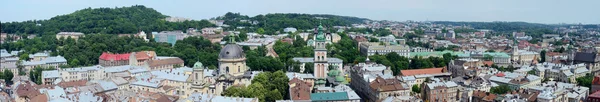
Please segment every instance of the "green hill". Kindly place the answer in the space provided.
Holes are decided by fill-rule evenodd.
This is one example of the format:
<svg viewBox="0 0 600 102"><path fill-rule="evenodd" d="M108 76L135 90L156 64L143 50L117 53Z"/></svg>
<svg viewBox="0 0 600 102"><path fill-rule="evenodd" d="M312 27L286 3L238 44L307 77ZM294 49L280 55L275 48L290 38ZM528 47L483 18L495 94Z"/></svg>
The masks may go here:
<svg viewBox="0 0 600 102"><path fill-rule="evenodd" d="M179 30L184 30L190 28L198 28L210 26L215 26L206 20L198 21L172 22L167 22L163 19L169 16L167 16L162 14L151 8L139 5L134 5L136 6L117 8L87 8L65 15L61 15L45 20L35 20L20 22L6 22L2 23L2 32L9 33L45 34L55 34L62 31L82 32L87 34L94 33L118 34L127 33L135 33L141 30L149 32L150 31Z"/></svg>
<svg viewBox="0 0 600 102"><path fill-rule="evenodd" d="M223 16L218 17L215 19L224 20L226 25L230 25L234 27L241 26L248 27L252 27L255 29L250 29L250 31L255 31L259 28L263 28L267 34L272 34L276 31L281 31L285 28L290 27L294 27L298 29L311 29L316 27L320 23L327 27L336 26L350 26L351 24L364 23L364 21L370 19L363 18L344 16L331 15L323 14L309 14L287 13L277 13L262 15L258 15L253 17L249 17L245 15L241 15L238 13L233 13L229 12ZM243 20L254 21L258 21L258 24L251 24L251 22L240 22Z"/></svg>

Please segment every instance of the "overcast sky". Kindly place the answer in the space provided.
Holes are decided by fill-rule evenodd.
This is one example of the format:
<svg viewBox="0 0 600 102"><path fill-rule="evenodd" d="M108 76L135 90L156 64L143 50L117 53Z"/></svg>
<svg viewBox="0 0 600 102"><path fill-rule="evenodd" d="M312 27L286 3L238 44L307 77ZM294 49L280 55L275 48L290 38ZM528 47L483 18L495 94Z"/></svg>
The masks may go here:
<svg viewBox="0 0 600 102"><path fill-rule="evenodd" d="M154 9L166 15L196 19L206 19L223 15L227 12L238 12L242 14L252 16L260 14L275 13L298 13L321 14L330 14L348 16L353 16L378 20L385 20L404 21L408 20L425 21L520 21L551 24L562 23L571 23L600 24L600 0L0 0L0 21L4 22L15 21L21 21L37 19L48 19L54 16L68 14L80 9L90 7L94 8L103 7L121 7L135 5L143 5Z"/></svg>

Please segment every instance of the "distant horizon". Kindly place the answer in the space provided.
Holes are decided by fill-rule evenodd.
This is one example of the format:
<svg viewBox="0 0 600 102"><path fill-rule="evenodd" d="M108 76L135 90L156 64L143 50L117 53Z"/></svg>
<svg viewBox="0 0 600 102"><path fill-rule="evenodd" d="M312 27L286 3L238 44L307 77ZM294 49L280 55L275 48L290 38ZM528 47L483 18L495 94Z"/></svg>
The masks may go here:
<svg viewBox="0 0 600 102"><path fill-rule="evenodd" d="M111 0L99 1L90 0L84 1L61 0L55 1L30 0L23 0L19 1L7 1L0 6L0 13L5 15L0 17L0 21L5 22L19 22L31 20L46 20L59 15L66 15L85 8L104 8L127 7L138 5L143 5L146 7L151 8L167 16L188 18L195 20L209 19L213 17L221 16L228 12L238 13L252 17L260 14L281 13L323 14L356 17L374 20L405 21L440 21L463 22L522 22L544 24L600 24L600 13L595 13L600 7L594 4L600 4L599 0L586 0L574 2L570 1L550 0L536 0L526 1L516 0L494 1L466 0L441 1L437 0L422 0L418 1L406 0L397 0L393 1L383 0L364 1L358 0L332 0L328 1L310 0L301 2L281 0L263 0L243 1L233 0L211 1L204 1L184 0L164 2L160 1L140 1L136 0L130 1Z"/></svg>

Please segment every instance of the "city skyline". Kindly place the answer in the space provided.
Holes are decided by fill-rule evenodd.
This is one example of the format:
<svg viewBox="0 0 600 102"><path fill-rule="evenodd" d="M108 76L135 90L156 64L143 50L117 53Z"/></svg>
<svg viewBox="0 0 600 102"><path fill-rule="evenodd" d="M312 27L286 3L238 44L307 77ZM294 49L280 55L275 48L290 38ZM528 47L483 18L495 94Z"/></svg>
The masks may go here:
<svg viewBox="0 0 600 102"><path fill-rule="evenodd" d="M429 0L412 1L408 0L398 0L394 1L382 0L376 0L367 2L356 0L346 0L342 1L336 0L326 1L310 0L301 2L284 0L236 1L231 0L217 1L199 1L183 0L170 2L152 1L120 1L116 0L100 1L87 0L81 1L73 1L69 0L53 1L24 0L22 1L5 1L0 8L2 14L8 14L4 16L0 16L0 21L4 22L23 21L36 19L41 20L49 19L58 15L62 15L69 14L78 10L90 7L94 8L107 7L111 8L118 7L128 7L134 5L143 5L147 7L152 8L165 15L179 17L189 18L197 20L221 16L228 12L232 12L239 13L243 15L253 16L261 14L276 13L295 13L318 14L327 14L365 18L375 20L383 20L404 21L408 20L421 21L468 21L481 22L504 21L518 21L534 23L555 24L561 23L574 24L600 24L600 14L594 12L600 8L595 4L600 4L600 1L588 0L582 0L577 2L569 1L547 0L543 1L539 0L525 1L514 0L500 1L456 0L451 1Z"/></svg>

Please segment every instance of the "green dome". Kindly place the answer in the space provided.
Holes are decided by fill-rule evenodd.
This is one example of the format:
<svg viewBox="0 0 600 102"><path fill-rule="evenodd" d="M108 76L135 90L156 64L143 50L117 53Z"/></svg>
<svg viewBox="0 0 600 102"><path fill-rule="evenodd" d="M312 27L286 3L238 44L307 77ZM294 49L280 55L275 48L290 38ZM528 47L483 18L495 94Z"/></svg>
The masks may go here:
<svg viewBox="0 0 600 102"><path fill-rule="evenodd" d="M336 78L335 76L335 81L338 82L344 82L345 80L346 79L342 76L337 76Z"/></svg>
<svg viewBox="0 0 600 102"><path fill-rule="evenodd" d="M319 84L324 84L327 83L323 80L318 80L314 83Z"/></svg>
<svg viewBox="0 0 600 102"><path fill-rule="evenodd" d="M200 69L204 68L203 64L200 62L196 62L193 67L195 69Z"/></svg>
<svg viewBox="0 0 600 102"><path fill-rule="evenodd" d="M330 70L328 74L328 76L333 77L338 76L340 72L337 70Z"/></svg>
<svg viewBox="0 0 600 102"><path fill-rule="evenodd" d="M325 35L323 33L323 29L324 29L322 25L320 24L318 27L318 34L316 36L316 40L319 41L325 41Z"/></svg>

